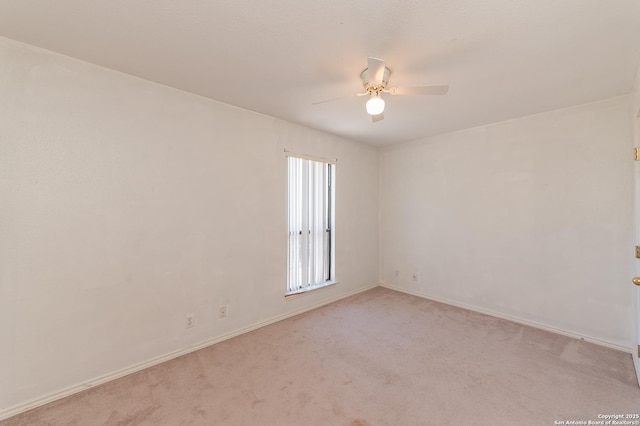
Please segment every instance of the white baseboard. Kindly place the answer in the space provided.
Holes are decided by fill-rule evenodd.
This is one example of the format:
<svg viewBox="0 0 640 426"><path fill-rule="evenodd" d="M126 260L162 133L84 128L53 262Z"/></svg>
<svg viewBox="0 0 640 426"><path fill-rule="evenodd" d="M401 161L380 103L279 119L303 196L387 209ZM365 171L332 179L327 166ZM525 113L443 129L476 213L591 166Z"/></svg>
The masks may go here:
<svg viewBox="0 0 640 426"><path fill-rule="evenodd" d="M35 408L111 381L162 363L232 338L297 315L377 287L377 282L357 289L338 296L326 299L312 305L308 306L273 317L263 321L204 341L189 347L171 352L136 364L126 368L94 378L85 382L71 386L61 390L15 406L0 410L0 422L11 417Z"/></svg>
<svg viewBox="0 0 640 426"><path fill-rule="evenodd" d="M419 292L405 289L391 285L381 283L380 286L386 288L430 300L454 306L495 317L507 320L524 325L562 335L585 341L620 351L629 353L633 355L633 348L620 345L595 338L556 328L550 326L525 319L485 309L471 305L433 296Z"/></svg>

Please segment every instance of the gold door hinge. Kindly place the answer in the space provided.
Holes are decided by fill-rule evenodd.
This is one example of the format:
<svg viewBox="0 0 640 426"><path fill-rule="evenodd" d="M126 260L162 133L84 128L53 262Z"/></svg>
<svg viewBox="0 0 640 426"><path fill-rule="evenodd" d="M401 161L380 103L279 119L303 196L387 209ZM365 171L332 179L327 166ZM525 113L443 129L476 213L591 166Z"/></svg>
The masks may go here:
<svg viewBox="0 0 640 426"><path fill-rule="evenodd" d="M640 345L638 345L638 358L640 358Z"/></svg>
<svg viewBox="0 0 640 426"><path fill-rule="evenodd" d="M639 259L640 259L640 246L635 246L635 257Z"/></svg>
<svg viewBox="0 0 640 426"><path fill-rule="evenodd" d="M634 160L636 161L640 161L640 148L634 148Z"/></svg>

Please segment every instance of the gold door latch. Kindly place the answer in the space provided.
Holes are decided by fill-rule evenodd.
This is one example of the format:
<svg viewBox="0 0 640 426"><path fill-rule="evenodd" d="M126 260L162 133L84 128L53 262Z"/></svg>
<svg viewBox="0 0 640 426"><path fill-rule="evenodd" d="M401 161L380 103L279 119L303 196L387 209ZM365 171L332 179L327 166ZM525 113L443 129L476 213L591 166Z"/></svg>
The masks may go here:
<svg viewBox="0 0 640 426"><path fill-rule="evenodd" d="M632 280L632 281L635 285L640 286L640 277L634 277Z"/></svg>

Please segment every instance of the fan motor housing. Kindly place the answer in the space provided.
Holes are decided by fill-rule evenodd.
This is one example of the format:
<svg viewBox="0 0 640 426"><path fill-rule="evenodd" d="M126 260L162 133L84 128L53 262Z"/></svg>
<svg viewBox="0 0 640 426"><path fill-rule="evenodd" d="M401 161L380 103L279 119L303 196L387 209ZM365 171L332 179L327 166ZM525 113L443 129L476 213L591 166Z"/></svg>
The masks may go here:
<svg viewBox="0 0 640 426"><path fill-rule="evenodd" d="M389 77L391 73L391 71L389 68L385 67L381 85L377 87L370 81L369 76L368 67L361 72L360 77L363 83L363 87L368 91L374 91L383 89L387 86Z"/></svg>

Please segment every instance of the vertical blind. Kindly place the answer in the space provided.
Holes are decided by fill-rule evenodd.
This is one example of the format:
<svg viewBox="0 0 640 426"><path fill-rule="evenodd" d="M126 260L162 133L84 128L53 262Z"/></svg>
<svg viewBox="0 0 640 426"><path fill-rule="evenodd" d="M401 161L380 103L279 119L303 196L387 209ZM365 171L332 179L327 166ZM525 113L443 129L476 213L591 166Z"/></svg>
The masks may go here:
<svg viewBox="0 0 640 426"><path fill-rule="evenodd" d="M288 161L288 262L287 293L293 293L303 291L307 288L324 284L332 280L333 262L332 258L333 216L333 184L334 164L289 156Z"/></svg>

